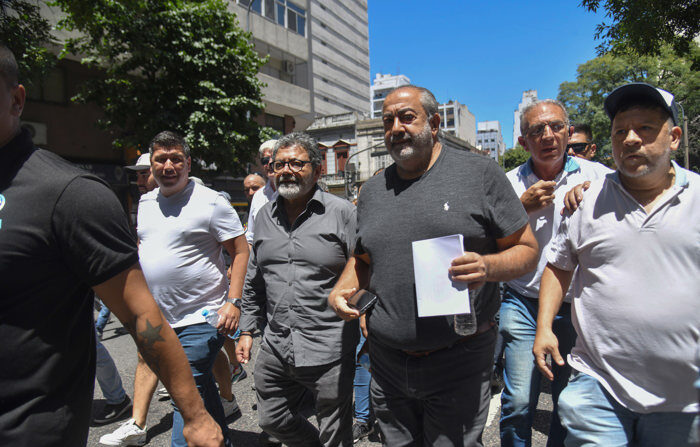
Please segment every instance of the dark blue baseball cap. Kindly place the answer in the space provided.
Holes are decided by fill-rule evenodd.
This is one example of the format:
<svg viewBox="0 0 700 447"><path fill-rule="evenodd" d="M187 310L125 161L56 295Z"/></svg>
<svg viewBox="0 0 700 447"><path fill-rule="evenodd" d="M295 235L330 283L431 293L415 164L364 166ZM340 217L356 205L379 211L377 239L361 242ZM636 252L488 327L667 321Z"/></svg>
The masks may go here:
<svg viewBox="0 0 700 447"><path fill-rule="evenodd" d="M678 117L678 106L674 99L674 95L669 92L646 83L630 83L617 88L607 96L604 102L604 109L611 121L620 109L621 105L632 99L638 99L642 98L647 99L657 104L669 114L673 121L674 125L678 125L679 122Z"/></svg>

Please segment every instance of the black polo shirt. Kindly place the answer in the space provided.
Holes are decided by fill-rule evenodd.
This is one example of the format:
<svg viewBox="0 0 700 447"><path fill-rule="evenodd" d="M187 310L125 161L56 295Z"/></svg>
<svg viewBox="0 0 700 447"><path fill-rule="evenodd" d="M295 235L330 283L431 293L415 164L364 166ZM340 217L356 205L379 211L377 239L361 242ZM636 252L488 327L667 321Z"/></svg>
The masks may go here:
<svg viewBox="0 0 700 447"><path fill-rule="evenodd" d="M0 341L0 446L80 446L86 444L94 382L95 356L92 304L89 288L105 281L138 262L137 248L125 214L113 192L98 178L82 171L51 152L35 149L28 133L24 131L0 150Z"/></svg>

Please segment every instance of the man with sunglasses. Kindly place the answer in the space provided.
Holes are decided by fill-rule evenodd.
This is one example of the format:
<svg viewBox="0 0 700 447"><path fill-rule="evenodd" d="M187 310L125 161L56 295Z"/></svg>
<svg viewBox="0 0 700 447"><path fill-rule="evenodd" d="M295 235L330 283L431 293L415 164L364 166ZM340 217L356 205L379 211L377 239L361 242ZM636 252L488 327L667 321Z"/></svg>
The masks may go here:
<svg viewBox="0 0 700 447"><path fill-rule="evenodd" d="M287 446L352 446L352 398L355 348L359 337L358 322L344 323L329 306L326 298L335 284L353 250L356 225L355 207L349 202L321 190L316 184L321 174L321 157L317 142L305 133L293 133L283 137L276 143L271 165L274 172L278 197L260 209L245 281L237 356L241 364L249 362L252 343L251 335L265 317L268 322L256 361L254 378L258 402L259 426ZM306 420L298 410L309 391L314 395L318 430Z"/></svg>
<svg viewBox="0 0 700 447"><path fill-rule="evenodd" d="M591 128L588 124L582 123L573 125L573 133L569 139L569 142L567 146L567 152L569 156L574 156L588 160L592 160L596 153L597 149L596 144L592 142L593 138Z"/></svg>
<svg viewBox="0 0 700 447"><path fill-rule="evenodd" d="M530 446L533 415L538 401L540 376L533 362L531 354L535 337L540 279L546 263L543 253L550 242L560 221L564 194L576 185L602 177L611 171L603 165L579 158L570 157L567 153L567 145L573 130L569 125L568 115L563 105L557 101L548 99L532 103L522 111L520 118L522 136L517 140L531 155L527 162L506 174L526 211L540 249L537 270L505 283L500 315L500 332L503 337L505 348L504 387L502 398L500 429L502 446ZM557 412L557 401L559 394L567 382L571 369L565 365L555 367L552 388L553 409L547 446L562 445L566 433L562 427ZM562 307L554 322L554 330L558 337L560 350L567 353L571 350L576 336L570 320L570 299Z"/></svg>
<svg viewBox="0 0 700 447"><path fill-rule="evenodd" d="M254 223L256 215L265 204L277 198L276 186L274 181L275 175L270 165L273 149L278 140L267 140L261 144L259 148L260 162L267 176L267 180L265 186L261 189L257 190L254 194L250 205L247 224L246 239L249 245L252 244L254 236Z"/></svg>

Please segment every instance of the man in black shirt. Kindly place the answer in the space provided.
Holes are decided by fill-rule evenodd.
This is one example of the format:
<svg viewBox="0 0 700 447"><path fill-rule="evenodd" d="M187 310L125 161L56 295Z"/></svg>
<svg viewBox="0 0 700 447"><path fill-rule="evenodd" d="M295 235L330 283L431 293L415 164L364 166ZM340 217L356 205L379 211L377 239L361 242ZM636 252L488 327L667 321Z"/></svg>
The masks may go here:
<svg viewBox="0 0 700 447"><path fill-rule="evenodd" d="M524 210L503 172L491 159L474 154L442 147L438 137L440 126L437 101L427 89L406 85L391 92L384 101L383 116L386 146L395 163L364 184L358 202L358 235L354 253L328 299L331 305L343 319L359 318L358 312L347 305L346 301L354 289L366 287L379 297L366 322L373 377L371 388L372 404L387 445L415 445L419 444L473 446L481 445L481 436L488 412L490 372L495 336L492 322L499 305L497 282L517 277L534 268L537 258L537 246ZM418 318L411 242L454 234L464 235L463 255L453 260L448 272L452 279L469 283L477 325L476 334L460 337L453 329L453 315Z"/></svg>
<svg viewBox="0 0 700 447"><path fill-rule="evenodd" d="M91 287L129 330L144 357L170 390L179 407L187 410L185 433L192 445L221 446L223 441L221 430L208 414L198 394L182 348L151 296L139 266L136 245L125 215L116 197L101 180L80 170L52 153L34 148L28 131L21 131L19 122L25 99L25 89L18 81L17 64L10 50L0 44L0 285L0 340L0 443L4 446L80 446L86 443L94 382L95 350Z"/></svg>

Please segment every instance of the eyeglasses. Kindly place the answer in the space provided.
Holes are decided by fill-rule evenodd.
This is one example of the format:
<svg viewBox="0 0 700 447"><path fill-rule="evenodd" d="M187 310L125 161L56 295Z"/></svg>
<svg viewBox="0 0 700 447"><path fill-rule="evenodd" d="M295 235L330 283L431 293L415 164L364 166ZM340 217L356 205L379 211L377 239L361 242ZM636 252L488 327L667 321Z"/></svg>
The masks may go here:
<svg viewBox="0 0 700 447"><path fill-rule="evenodd" d="M263 157L260 159L262 167L263 166L266 166L270 163L271 159L271 157Z"/></svg>
<svg viewBox="0 0 700 447"><path fill-rule="evenodd" d="M275 172L280 172L288 165L291 171L296 173L302 170L306 164L310 164L311 161L300 160L296 159L293 159L288 161L276 161L272 162L272 167Z"/></svg>
<svg viewBox="0 0 700 447"><path fill-rule="evenodd" d="M583 152L586 150L590 143L571 143L567 145L567 151L572 150L573 152L578 154Z"/></svg>
<svg viewBox="0 0 700 447"><path fill-rule="evenodd" d="M566 127L566 123L562 121L551 121L532 126L527 129L525 134L530 137L537 137L541 136L544 132L546 127L550 127L553 133L559 132Z"/></svg>

